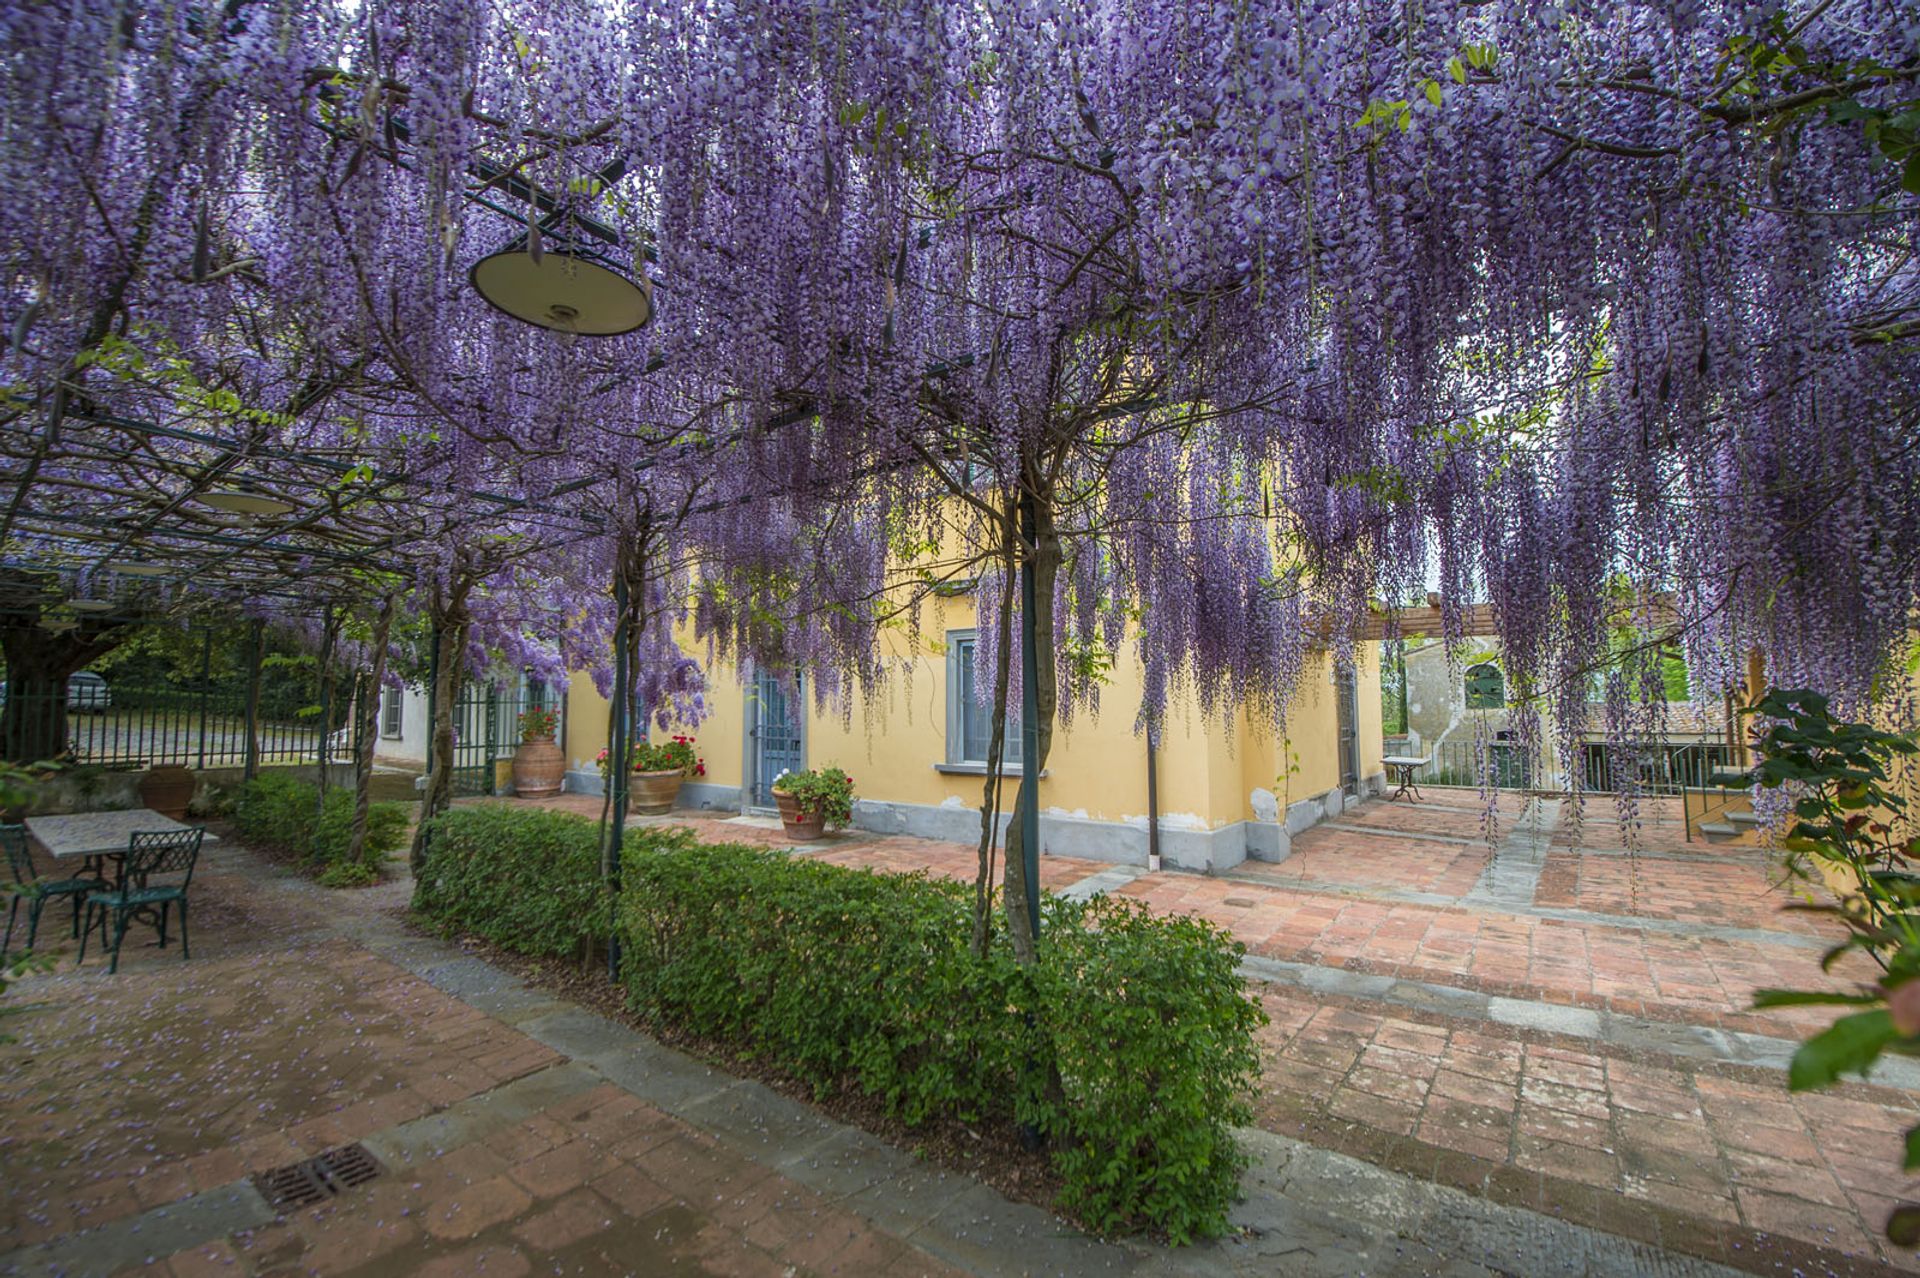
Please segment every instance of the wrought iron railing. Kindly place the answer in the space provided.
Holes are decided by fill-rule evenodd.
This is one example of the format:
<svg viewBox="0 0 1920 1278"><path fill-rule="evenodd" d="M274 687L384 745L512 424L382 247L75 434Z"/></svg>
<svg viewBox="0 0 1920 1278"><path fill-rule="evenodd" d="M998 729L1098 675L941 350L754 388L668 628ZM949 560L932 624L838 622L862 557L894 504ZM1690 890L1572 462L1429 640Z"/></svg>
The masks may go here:
<svg viewBox="0 0 1920 1278"><path fill-rule="evenodd" d="M6 694L0 684L0 708L19 721L26 738L51 743L48 754L84 765L130 770L172 763L198 769L246 765L249 755L248 692L217 686L126 686L108 680L72 683L65 692ZM252 750L255 763L310 762L317 758L323 726L316 706L310 714L261 716L255 719ZM332 753L341 758L348 743L335 742ZM331 716L337 725L344 712Z"/></svg>
<svg viewBox="0 0 1920 1278"><path fill-rule="evenodd" d="M1708 784L1713 773L1726 766L1726 748L1723 744L1697 742L1631 747L1602 742L1584 742L1578 759L1581 787L1585 792L1612 793L1628 788L1642 794L1673 796ZM1432 760L1420 777L1420 784L1477 788L1490 782L1502 789L1566 788L1555 756L1524 750L1518 743L1500 740L1478 741L1469 739L1441 741L1417 751ZM1397 744L1388 753L1405 753Z"/></svg>

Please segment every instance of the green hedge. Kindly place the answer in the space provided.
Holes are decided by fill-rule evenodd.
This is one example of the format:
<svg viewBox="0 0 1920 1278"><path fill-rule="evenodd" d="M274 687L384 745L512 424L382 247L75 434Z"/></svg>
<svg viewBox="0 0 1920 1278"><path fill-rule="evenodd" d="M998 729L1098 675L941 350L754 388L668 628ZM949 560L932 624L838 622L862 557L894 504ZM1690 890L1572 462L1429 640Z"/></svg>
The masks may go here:
<svg viewBox="0 0 1920 1278"><path fill-rule="evenodd" d="M267 774L241 786L233 799L232 820L244 838L295 855L328 886L357 886L378 880L381 865L404 844L410 817L407 806L396 802L377 802L370 805L363 855L352 862L347 857L355 798L351 788L330 787L323 808L319 808L318 787L284 774Z"/></svg>
<svg viewBox="0 0 1920 1278"><path fill-rule="evenodd" d="M446 928L458 929L523 953L547 956L584 954L607 937L609 914L601 884L598 823L590 819L562 812L504 804L482 804L452 808L435 819L429 837L426 862L416 879L413 909ZM685 830L628 830L625 843L630 858L693 841Z"/></svg>
<svg viewBox="0 0 1920 1278"><path fill-rule="evenodd" d="M1201 919L1153 917L1126 899L1046 903L1040 964L1023 971L1002 942L983 962L969 954L971 885L843 869L766 850L698 844L686 831L651 829L627 834L620 922L629 1001L645 1015L756 1055L823 1092L846 1085L876 1097L909 1125L935 1117L1026 1122L1044 1132L1063 1183L1061 1206L1103 1233L1155 1229L1180 1242L1223 1230L1243 1163L1230 1129L1250 1120L1249 1100L1259 1064L1252 1034L1265 1018L1236 973L1242 947ZM457 807L436 820L413 904L428 919L522 952L555 957L586 953L605 939L609 920L600 878L597 823L579 816L501 804Z"/></svg>
<svg viewBox="0 0 1920 1278"><path fill-rule="evenodd" d="M1194 918L1156 918L1126 899L1046 903L1040 964L1020 970L1003 945L981 962L968 953L971 887L922 877L877 875L740 847L697 847L627 862L621 919L630 998L646 1014L740 1046L823 1090L848 1083L881 1099L909 1124L934 1115L1016 1118L1045 1133L1064 1186L1061 1205L1103 1233L1153 1228L1179 1241L1222 1231L1243 1164L1230 1128L1250 1119L1249 1097L1260 1066L1252 1035L1265 1018L1236 973L1243 949L1215 926Z"/></svg>

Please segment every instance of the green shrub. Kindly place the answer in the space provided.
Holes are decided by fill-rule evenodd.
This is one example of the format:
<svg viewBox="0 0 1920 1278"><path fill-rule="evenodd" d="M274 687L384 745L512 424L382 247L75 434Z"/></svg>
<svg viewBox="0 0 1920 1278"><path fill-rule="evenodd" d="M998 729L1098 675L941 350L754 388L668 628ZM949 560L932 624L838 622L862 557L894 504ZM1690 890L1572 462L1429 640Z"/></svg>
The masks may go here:
<svg viewBox="0 0 1920 1278"><path fill-rule="evenodd" d="M1230 1128L1251 1122L1250 1091L1261 1067L1253 1036L1266 1017L1236 971L1245 949L1209 922L1187 915L1154 917L1138 901L1102 896L1084 905L1061 904L1043 932L1035 990L1065 1094L1061 1110L1045 1122L1065 1186L1062 1206L1104 1233L1151 1225L1180 1240L1221 1229L1243 1162Z"/></svg>
<svg viewBox="0 0 1920 1278"><path fill-rule="evenodd" d="M759 1055L821 1091L848 1084L885 1101L890 1112L911 1125L932 1116L1017 1118L1047 1133L1064 1186L1062 1204L1101 1231L1156 1229L1180 1241L1222 1230L1242 1164L1230 1128L1250 1115L1247 1100L1259 1066L1251 1035L1264 1018L1235 972L1243 950L1218 928L1194 918L1155 919L1134 903L1103 899L1085 905L1048 899L1039 966L1023 972L1003 944L981 961L968 952L971 887L917 876L876 875L741 847L684 846L667 855L629 860L621 916L629 997L642 1012Z"/></svg>
<svg viewBox="0 0 1920 1278"><path fill-rule="evenodd" d="M268 773L240 786L232 802L232 820L244 838L295 856L327 886L356 886L378 881L381 865L404 844L409 820L408 806L394 802L376 802L369 806L366 838L361 858L349 861L348 854L355 797L351 788L331 788L321 809L317 786L282 773Z"/></svg>
<svg viewBox="0 0 1920 1278"><path fill-rule="evenodd" d="M433 821L425 863L416 879L413 909L442 926L467 932L522 953L546 956L584 954L607 938L609 915L601 880L598 823L585 817L543 809L494 803L451 808ZM692 835L677 829L627 830L626 853L634 861L659 848L691 843Z"/></svg>

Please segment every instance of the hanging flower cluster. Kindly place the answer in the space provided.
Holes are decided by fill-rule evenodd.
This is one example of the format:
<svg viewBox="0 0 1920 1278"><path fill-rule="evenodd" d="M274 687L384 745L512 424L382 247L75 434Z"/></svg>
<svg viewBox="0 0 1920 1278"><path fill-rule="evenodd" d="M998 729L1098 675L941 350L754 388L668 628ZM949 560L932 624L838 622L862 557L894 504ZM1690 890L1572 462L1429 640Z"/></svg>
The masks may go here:
<svg viewBox="0 0 1920 1278"><path fill-rule="evenodd" d="M221 449L110 422L187 423L271 475L275 448L345 460L333 505L409 523L402 556L427 596L483 563L463 605L474 657L607 677L616 566L643 524L664 538L640 593L637 683L655 713L699 716L698 669L673 636L688 624L719 652L810 674L821 699L874 685L906 558L952 534L979 557L987 601L1027 498L1059 545L1050 637L1063 714L1094 704L1103 668L1129 643L1146 674L1145 729L1184 687L1209 710L1286 703L1310 648L1330 644L1344 663L1369 609L1439 587L1453 638L1464 599L1492 601L1512 682L1572 725L1621 611L1676 617L1701 686L1731 686L1757 647L1780 677L1858 703L1887 696L1920 593L1920 208L1911 167L1887 142L1914 96L1920 25L1887 0L1692 0L1688 3L1306 0L1037 0L573 4L270 0L202 9L85 0L0 14L0 180L24 197L0 206L0 368L9 480L58 491L73 521L106 520L129 490L170 500L153 459L210 466ZM569 338L497 313L467 283L473 263L511 243L535 257L580 238L657 287L655 323L620 338Z"/></svg>

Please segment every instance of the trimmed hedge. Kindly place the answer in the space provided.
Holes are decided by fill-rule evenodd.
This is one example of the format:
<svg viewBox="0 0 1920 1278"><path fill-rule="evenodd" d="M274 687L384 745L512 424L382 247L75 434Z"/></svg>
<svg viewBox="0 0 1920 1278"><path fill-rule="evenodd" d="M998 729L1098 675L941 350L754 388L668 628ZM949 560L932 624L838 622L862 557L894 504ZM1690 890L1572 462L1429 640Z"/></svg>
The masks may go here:
<svg viewBox="0 0 1920 1278"><path fill-rule="evenodd" d="M1024 1122L1045 1133L1063 1186L1060 1206L1103 1233L1155 1229L1178 1243L1224 1230L1243 1162L1231 1129L1248 1121L1259 1061L1252 1034L1266 1019L1236 973L1243 948L1212 924L1188 917L1156 918L1125 898L1046 902L1040 963L1023 971L1003 941L982 961L970 955L971 885L845 869L762 849L699 844L686 830L628 831L619 917L628 1000L646 1016L762 1058L823 1093L847 1086L881 1099L890 1113L911 1125L941 1117ZM453 808L436 821L413 907L429 919L526 954L581 955L604 942L610 922L600 878L597 822L573 815L503 804Z"/></svg>
<svg viewBox="0 0 1920 1278"><path fill-rule="evenodd" d="M444 928L461 930L522 953L545 956L584 955L607 938L609 913L601 880L598 823L586 817L543 809L502 804L483 804L451 808L433 820L426 862L416 879L412 908ZM694 842L689 832L665 829L627 830L625 845L629 857Z"/></svg>
<svg viewBox="0 0 1920 1278"><path fill-rule="evenodd" d="M233 800L232 819L244 838L291 854L316 873L321 884L334 887L357 886L378 881L382 864L404 845L410 818L407 805L395 802L375 802L369 806L367 832L362 857L352 862L347 857L355 799L351 788L330 788L317 821L315 816L320 800L317 786L283 774L266 774L240 786Z"/></svg>
<svg viewBox="0 0 1920 1278"><path fill-rule="evenodd" d="M911 1124L935 1115L1008 1118L1032 1124L1047 1136L1064 1186L1061 1205L1103 1233L1153 1228L1180 1242L1224 1230L1243 1162L1230 1128L1250 1120L1249 1098L1260 1067L1252 1035L1265 1018L1236 973L1243 948L1214 925L1189 917L1154 918L1135 902L1105 897L1085 904L1047 900L1039 965L1024 972L1003 943L982 962L969 955L971 886L913 876L878 875L741 847L696 847L627 862L621 916L629 997L642 1012L747 1049L823 1091L846 1084L883 1099L892 1113Z"/></svg>

